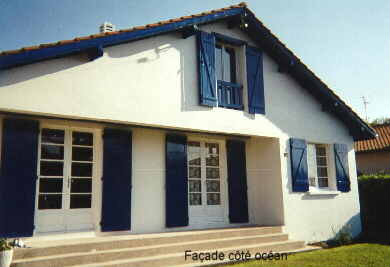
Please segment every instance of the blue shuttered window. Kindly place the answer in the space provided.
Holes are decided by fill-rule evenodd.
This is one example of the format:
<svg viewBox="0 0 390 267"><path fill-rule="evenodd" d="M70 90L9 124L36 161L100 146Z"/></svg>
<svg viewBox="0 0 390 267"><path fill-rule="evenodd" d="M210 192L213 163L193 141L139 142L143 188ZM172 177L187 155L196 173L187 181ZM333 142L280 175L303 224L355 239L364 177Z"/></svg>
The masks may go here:
<svg viewBox="0 0 390 267"><path fill-rule="evenodd" d="M103 189L102 212L102 218L101 227L102 231L114 231L131 230L131 203L132 181L132 135L130 131L117 129L110 129L106 128L104 131L103 142Z"/></svg>
<svg viewBox="0 0 390 267"><path fill-rule="evenodd" d="M255 48L254 47L246 46L246 56L247 74L248 96L249 113L255 114L265 114L264 86L263 77L263 69L262 52Z"/></svg>
<svg viewBox="0 0 390 267"><path fill-rule="evenodd" d="M334 144L335 159L336 173L337 189L342 192L349 192L350 190L350 184L348 160L348 148L346 144Z"/></svg>
<svg viewBox="0 0 390 267"><path fill-rule="evenodd" d="M229 204L229 218L231 223L245 223L249 221L248 210L247 183L246 165L245 142L238 140L228 140L226 144L227 146L227 156L228 178Z"/></svg>
<svg viewBox="0 0 390 267"><path fill-rule="evenodd" d="M215 68L215 35L205 32L199 31L197 34L198 58L199 76L199 85L200 103L201 105L210 106L214 107L217 106L216 83Z"/></svg>
<svg viewBox="0 0 390 267"><path fill-rule="evenodd" d="M0 237L19 237L32 236L34 228L35 197L36 191L37 167L38 135L39 137L39 122L31 120L5 119L3 123L2 154L1 161L2 159L0 178Z"/></svg>
<svg viewBox="0 0 390 267"><path fill-rule="evenodd" d="M166 137L166 210L166 227L178 227L187 226L189 222L188 213L188 187L187 154L187 139L185 135L168 134Z"/></svg>
<svg viewBox="0 0 390 267"><path fill-rule="evenodd" d="M307 157L307 146L306 141L301 139L291 138L290 141L290 152L291 166L292 186L293 192L305 192L309 190L308 172Z"/></svg>

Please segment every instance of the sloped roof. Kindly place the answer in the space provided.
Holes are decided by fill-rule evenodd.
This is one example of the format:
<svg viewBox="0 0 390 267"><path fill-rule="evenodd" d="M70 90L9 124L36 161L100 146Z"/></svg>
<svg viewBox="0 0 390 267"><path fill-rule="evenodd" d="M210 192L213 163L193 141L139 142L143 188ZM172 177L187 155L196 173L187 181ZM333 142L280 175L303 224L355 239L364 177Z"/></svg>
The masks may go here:
<svg viewBox="0 0 390 267"><path fill-rule="evenodd" d="M390 124L386 124L382 125L377 125L373 126L374 129L378 135L378 137L374 139L357 141L355 143L355 151L358 152L365 152L382 151L386 150L390 151Z"/></svg>
<svg viewBox="0 0 390 267"><path fill-rule="evenodd" d="M53 58L64 56L75 53L83 52L93 48L103 49L105 47L133 41L171 32L183 30L190 27L209 23L217 21L226 20L230 27L238 26L245 32L272 58L277 62L281 71L289 73L295 80L321 103L323 111L331 113L341 120L348 128L355 141L373 138L375 137L375 131L367 124L338 96L318 77L259 20L256 17L253 12L248 9L246 3L239 3L241 4L188 16L177 18L137 27L111 32L96 34L58 42L38 45L0 53L0 70Z"/></svg>

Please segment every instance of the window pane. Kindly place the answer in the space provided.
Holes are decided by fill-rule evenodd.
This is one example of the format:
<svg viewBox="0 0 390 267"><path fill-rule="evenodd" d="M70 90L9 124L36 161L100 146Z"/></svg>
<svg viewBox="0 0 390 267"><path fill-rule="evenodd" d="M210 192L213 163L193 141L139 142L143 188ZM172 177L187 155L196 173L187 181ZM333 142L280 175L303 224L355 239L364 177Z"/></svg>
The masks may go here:
<svg viewBox="0 0 390 267"><path fill-rule="evenodd" d="M220 192L220 181L208 181L206 182L207 186L207 192Z"/></svg>
<svg viewBox="0 0 390 267"><path fill-rule="evenodd" d="M207 205L220 205L220 194L218 193L208 193L207 196Z"/></svg>
<svg viewBox="0 0 390 267"><path fill-rule="evenodd" d="M206 159L206 165L209 166L219 166L219 156L209 155L208 155Z"/></svg>
<svg viewBox="0 0 390 267"><path fill-rule="evenodd" d="M228 47L224 47L222 54L223 60L222 58L223 64L223 80L227 82L235 82L235 56L234 49Z"/></svg>
<svg viewBox="0 0 390 267"><path fill-rule="evenodd" d="M64 144L64 130L46 129L42 129L41 136L41 141L44 143L49 143Z"/></svg>
<svg viewBox="0 0 390 267"><path fill-rule="evenodd" d="M82 179L72 178L71 181L71 193L88 193L92 192L92 179Z"/></svg>
<svg viewBox="0 0 390 267"><path fill-rule="evenodd" d="M77 147L72 147L72 160L75 161L93 161L93 148Z"/></svg>
<svg viewBox="0 0 390 267"><path fill-rule="evenodd" d="M327 166L327 158L325 157L317 157L317 165L320 166Z"/></svg>
<svg viewBox="0 0 390 267"><path fill-rule="evenodd" d="M74 132L72 133L73 139L72 144L75 145L81 145L92 146L93 144L93 135L92 133L80 132Z"/></svg>
<svg viewBox="0 0 390 267"><path fill-rule="evenodd" d="M190 193L189 196L189 204L192 206L198 205L202 205L201 197L201 193Z"/></svg>
<svg viewBox="0 0 390 267"><path fill-rule="evenodd" d="M200 143L198 142L188 142L188 152L191 153L200 153Z"/></svg>
<svg viewBox="0 0 390 267"><path fill-rule="evenodd" d="M63 176L63 162L55 162L41 161L40 164L40 175L43 176Z"/></svg>
<svg viewBox="0 0 390 267"><path fill-rule="evenodd" d="M61 209L62 207L62 195L58 194L53 195L49 195L41 194L43 195L39 195L38 204L38 209L42 210L45 209Z"/></svg>
<svg viewBox="0 0 390 267"><path fill-rule="evenodd" d="M230 82L236 83L236 67L235 50L232 48L228 48L227 46L226 51L229 55L230 69Z"/></svg>
<svg viewBox="0 0 390 267"><path fill-rule="evenodd" d="M62 193L63 181L63 179L51 178L41 178L39 182L39 192L44 193Z"/></svg>
<svg viewBox="0 0 390 267"><path fill-rule="evenodd" d="M328 187L328 179L326 178L319 178L318 180L319 186L320 188L327 187Z"/></svg>
<svg viewBox="0 0 390 267"><path fill-rule="evenodd" d="M206 168L206 178L209 179L219 179L220 175L219 170L219 168Z"/></svg>
<svg viewBox="0 0 390 267"><path fill-rule="evenodd" d="M317 144L316 148L316 152L317 156L325 156L326 154L326 148L323 146L318 146Z"/></svg>
<svg viewBox="0 0 390 267"><path fill-rule="evenodd" d="M199 180L190 180L189 183L189 192L201 192L201 181Z"/></svg>
<svg viewBox="0 0 390 267"><path fill-rule="evenodd" d="M215 51L216 55L215 62L215 71L217 80L223 80L222 56L222 50L221 46L217 45Z"/></svg>
<svg viewBox="0 0 390 267"><path fill-rule="evenodd" d="M189 167L189 178L200 178L201 176L201 167Z"/></svg>
<svg viewBox="0 0 390 267"><path fill-rule="evenodd" d="M70 208L73 209L87 208L91 208L91 196L90 194L86 195L81 195L71 194L70 199Z"/></svg>
<svg viewBox="0 0 390 267"><path fill-rule="evenodd" d="M318 167L317 169L317 173L318 177L328 177L328 175L327 168L325 167Z"/></svg>
<svg viewBox="0 0 390 267"><path fill-rule="evenodd" d="M208 155L209 154L219 154L219 144L213 143L206 143L206 147Z"/></svg>
<svg viewBox="0 0 390 267"><path fill-rule="evenodd" d="M188 156L189 161L189 165L198 165L198 167L201 163L200 154L198 153L190 153Z"/></svg>
<svg viewBox="0 0 390 267"><path fill-rule="evenodd" d="M49 145L42 145L41 148L41 159L57 159L61 160L64 159L64 148L63 146Z"/></svg>
<svg viewBox="0 0 390 267"><path fill-rule="evenodd" d="M72 163L72 167L71 174L72 176L85 177L92 177L92 163Z"/></svg>

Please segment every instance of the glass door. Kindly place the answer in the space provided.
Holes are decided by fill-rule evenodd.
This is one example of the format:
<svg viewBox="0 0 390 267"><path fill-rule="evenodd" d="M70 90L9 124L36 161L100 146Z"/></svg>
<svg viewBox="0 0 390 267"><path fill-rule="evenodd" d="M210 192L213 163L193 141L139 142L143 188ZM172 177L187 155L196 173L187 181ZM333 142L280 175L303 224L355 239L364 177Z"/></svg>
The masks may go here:
<svg viewBox="0 0 390 267"><path fill-rule="evenodd" d="M38 232L64 232L77 230L81 230L93 227L92 220L92 205L94 158L94 136L92 132L74 130L70 128L58 129L42 128L40 138L40 148L38 168L37 197L37 202L36 223Z"/></svg>
<svg viewBox="0 0 390 267"><path fill-rule="evenodd" d="M94 156L93 151L93 133L72 131L71 161L69 183L67 191L69 202L68 209L87 209L92 207L92 191L93 169Z"/></svg>
<svg viewBox="0 0 390 267"><path fill-rule="evenodd" d="M189 141L187 145L188 150L188 197L190 221L194 224L208 224L214 222L224 222L225 210L225 202L222 196L225 194L225 184L221 174L222 160L220 153L221 153L221 146L220 142L204 141Z"/></svg>

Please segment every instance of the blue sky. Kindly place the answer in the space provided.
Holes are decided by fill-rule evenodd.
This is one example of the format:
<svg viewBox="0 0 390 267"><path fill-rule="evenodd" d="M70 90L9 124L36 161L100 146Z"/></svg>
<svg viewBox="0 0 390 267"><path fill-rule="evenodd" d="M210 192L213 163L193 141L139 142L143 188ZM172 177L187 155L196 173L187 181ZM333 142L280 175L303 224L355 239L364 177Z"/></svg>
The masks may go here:
<svg viewBox="0 0 390 267"><path fill-rule="evenodd" d="M261 0L247 0L249 7L257 16L268 27L325 82L355 110L364 118L365 114L361 97L365 96L368 101L368 116L370 120L379 117L390 116L390 1L386 0L369 1L365 0ZM201 0L193 1L171 0L160 1L154 0L131 1L127 0L65 0L61 1L45 0L0 0L0 24L3 31L0 38L0 51L14 49L31 45L73 38L98 32L98 26L105 21L110 21L120 29L200 12L239 3L238 1L216 0Z"/></svg>

